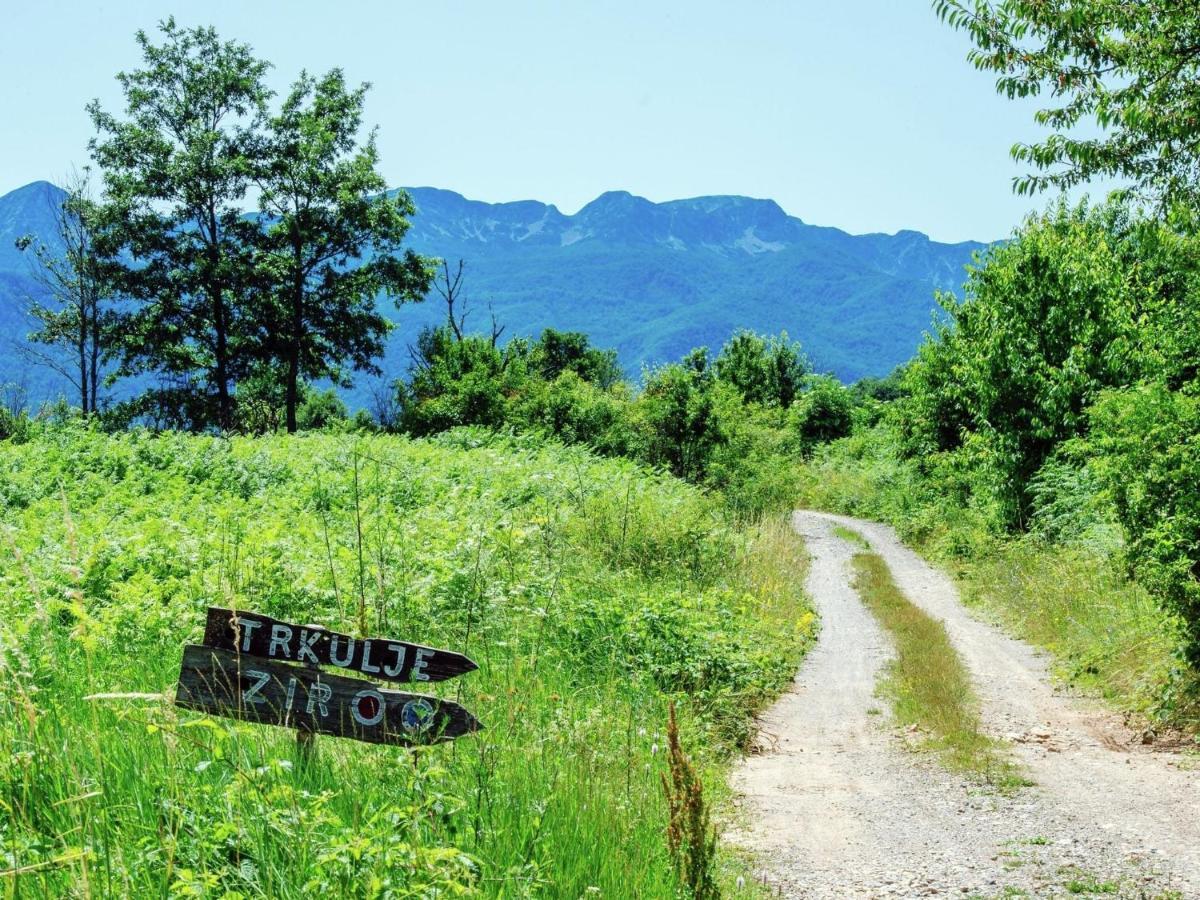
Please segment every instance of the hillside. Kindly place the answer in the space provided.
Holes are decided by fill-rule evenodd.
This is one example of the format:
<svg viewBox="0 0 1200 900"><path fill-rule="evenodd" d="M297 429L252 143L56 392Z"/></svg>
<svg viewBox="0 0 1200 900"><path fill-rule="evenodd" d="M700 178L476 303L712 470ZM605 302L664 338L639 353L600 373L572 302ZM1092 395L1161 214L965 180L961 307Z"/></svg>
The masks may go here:
<svg viewBox="0 0 1200 900"><path fill-rule="evenodd" d="M616 348L627 371L635 375L643 365L677 358L695 346L719 347L739 326L770 333L784 330L803 343L818 369L831 371L845 380L886 373L910 356L929 322L935 289L956 290L964 279L963 267L983 244L940 244L919 233L851 235L837 229L814 226L788 215L774 201L732 196L702 197L656 204L624 192L607 192L571 216L537 201L491 204L471 200L451 191L422 187L409 189L418 207L409 243L421 253L468 261L467 298L475 309L473 324L484 328L490 307L512 335L537 333L545 327L586 331L597 345ZM0 373L23 372L11 343L29 330L19 313L21 301L33 289L28 262L12 245L22 233L48 234L55 187L39 181L0 197L0 336ZM407 367L407 348L422 325L440 320L443 312L436 303L401 309L383 368L393 376ZM39 390L51 383L44 373L27 372ZM366 392L361 385L353 398L361 402Z"/></svg>
<svg viewBox="0 0 1200 900"><path fill-rule="evenodd" d="M934 289L957 289L964 279L963 267L982 244L939 244L916 232L854 236L833 228L815 227L787 214L773 201L733 196L702 197L656 204L624 192L607 192L569 217L553 206L530 201L502 204L479 203L442 189L410 188L419 210L410 240L418 250L450 258L465 258L470 268L469 289L478 306L491 302L501 319L523 334L547 325L585 331L600 345L616 347L624 364L634 371L642 364L674 359L696 346L719 347L738 326L772 333L784 329L804 344L818 368L850 380L866 375L881 375L909 357L929 322ZM404 316L432 320L439 311L434 309Z"/></svg>

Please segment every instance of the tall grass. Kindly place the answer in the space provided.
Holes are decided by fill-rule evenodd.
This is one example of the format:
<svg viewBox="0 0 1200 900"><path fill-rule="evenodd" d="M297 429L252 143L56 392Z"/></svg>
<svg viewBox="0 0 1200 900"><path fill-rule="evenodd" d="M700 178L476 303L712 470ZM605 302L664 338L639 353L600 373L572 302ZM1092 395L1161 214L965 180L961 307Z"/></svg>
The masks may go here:
<svg viewBox="0 0 1200 900"><path fill-rule="evenodd" d="M462 431L432 441L319 435L234 440L134 433L112 436L66 428L45 430L24 445L0 444L0 883L6 897L109 896L248 897L604 896L675 897L680 888L668 855L661 789L668 701L679 698L681 736L706 781L719 784L726 759L748 736L753 712L786 685L811 635L811 616L800 592L802 552L775 524L736 530L702 491L633 465L542 442ZM487 730L449 745L412 751L320 737L305 755L290 731L185 713L169 703L183 644L200 639L204 608L214 603L352 631L362 629L467 652L481 669L433 689L473 710Z"/></svg>
<svg viewBox="0 0 1200 900"><path fill-rule="evenodd" d="M1052 547L1034 539L1001 544L986 556L957 565L965 602L983 609L1001 621L1011 632L1052 653L1057 672L1064 678L1101 695L1129 711L1166 724L1200 726L1200 712L1190 686L1193 678L1175 652L1180 643L1172 622L1143 587L1123 576L1110 561L1070 547Z"/></svg>

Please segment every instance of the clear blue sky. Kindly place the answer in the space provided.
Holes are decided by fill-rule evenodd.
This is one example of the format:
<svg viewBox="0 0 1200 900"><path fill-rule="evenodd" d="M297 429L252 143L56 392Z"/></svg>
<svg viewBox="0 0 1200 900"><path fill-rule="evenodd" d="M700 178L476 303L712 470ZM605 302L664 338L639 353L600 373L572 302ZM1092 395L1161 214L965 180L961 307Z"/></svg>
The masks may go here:
<svg viewBox="0 0 1200 900"><path fill-rule="evenodd" d="M341 65L351 80L372 82L366 120L379 125L383 170L391 185L438 185L484 201L538 198L571 213L606 189L625 189L657 201L704 194L735 193L776 199L793 216L858 232L919 228L940 240L990 239L1006 235L1028 210L1047 201L1013 196L1010 144L1037 136L1030 109L995 95L991 78L966 64L967 38L939 23L925 0L748 0L744 3L652 0L561 0L557 2L426 0L213 0L167 3L144 0L5 0L5 50L0 56L0 194L36 179L56 180L85 158L90 125L83 106L95 96L114 110L121 99L112 75L139 62L132 34L171 13L183 24L214 24L223 36L245 41L275 65L271 84L281 91L303 67L315 72Z"/></svg>

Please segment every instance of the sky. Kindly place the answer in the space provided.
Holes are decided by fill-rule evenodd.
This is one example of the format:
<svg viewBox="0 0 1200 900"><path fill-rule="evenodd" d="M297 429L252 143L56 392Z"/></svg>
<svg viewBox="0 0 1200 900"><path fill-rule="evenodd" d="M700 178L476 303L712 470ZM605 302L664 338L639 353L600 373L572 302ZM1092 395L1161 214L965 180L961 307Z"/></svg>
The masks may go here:
<svg viewBox="0 0 1200 900"><path fill-rule="evenodd" d="M274 65L269 84L282 93L301 70L320 72L340 66L352 82L371 82L365 121L378 126L382 171L391 186L441 186L489 202L537 198L571 214L605 190L625 190L658 201L710 194L739 194L776 200L792 216L857 233L917 229L943 241L1000 239L1049 198L1016 197L1010 183L1021 170L1008 154L1012 143L1037 139L1031 106L999 97L990 77L967 64L968 38L940 23L927 0L688 0L489 0L177 0L173 4L146 0L0 0L6 38L0 63L0 194L39 179L58 181L86 160L91 123L83 107L94 97L113 112L123 108L114 73L140 63L134 34L173 14L181 25L214 25L223 37L242 40Z"/></svg>

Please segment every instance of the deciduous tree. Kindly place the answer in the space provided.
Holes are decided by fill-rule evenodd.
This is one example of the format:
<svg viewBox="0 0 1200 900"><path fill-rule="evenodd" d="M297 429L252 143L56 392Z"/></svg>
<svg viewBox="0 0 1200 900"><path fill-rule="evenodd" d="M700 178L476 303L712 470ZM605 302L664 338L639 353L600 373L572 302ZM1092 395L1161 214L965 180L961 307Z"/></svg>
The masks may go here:
<svg viewBox="0 0 1200 900"><path fill-rule="evenodd" d="M84 417L97 411L103 366L112 358L118 317L110 302L112 292L101 244L101 210L92 195L87 172L74 174L67 183L66 194L51 210L52 234L22 236L16 246L31 253L35 259L34 276L45 296L31 302L28 311L36 326L29 339L47 348L45 352L30 348L35 361L49 366L69 380L77 392Z"/></svg>
<svg viewBox="0 0 1200 900"><path fill-rule="evenodd" d="M205 397L184 397L191 417L212 418L190 424L229 427L233 420L234 385L253 365L253 328L247 325L245 299L253 292L253 247L258 225L246 216L242 205L259 164L260 134L269 93L262 80L268 68L245 44L221 41L213 28L183 29L170 18L160 24L161 44L139 30L143 67L117 75L126 102L123 119L104 110L96 100L89 107L97 133L91 144L92 156L100 169L119 236L122 287L141 304L128 326L123 365L127 371L154 373L175 384L198 384Z"/></svg>
<svg viewBox="0 0 1200 900"><path fill-rule="evenodd" d="M1200 198L1200 9L1195 3L1166 0L934 0L935 13L955 27L967 31L975 45L968 58L978 69L998 74L997 90L1008 97L1046 97L1050 101L1036 113L1036 121L1053 132L1041 143L1014 145L1013 156L1037 170L1014 181L1019 193L1074 186L1101 175L1125 179L1146 195L1168 205L1180 201L1195 205ZM1091 123L1097 133L1081 137L1075 126Z"/></svg>
<svg viewBox="0 0 1200 900"><path fill-rule="evenodd" d="M401 248L415 206L404 191L388 192L379 171L374 132L360 145L358 140L367 85L348 90L342 71L335 69L319 79L303 73L269 124L266 158L261 183L260 207L267 221L259 267L264 285L264 337L269 357L279 364L286 380L286 428L294 433L302 380L327 378L341 385L348 384L347 368L378 373L374 360L383 352L383 340L392 325L376 304L381 294L399 303L421 300L432 284L432 262Z"/></svg>

